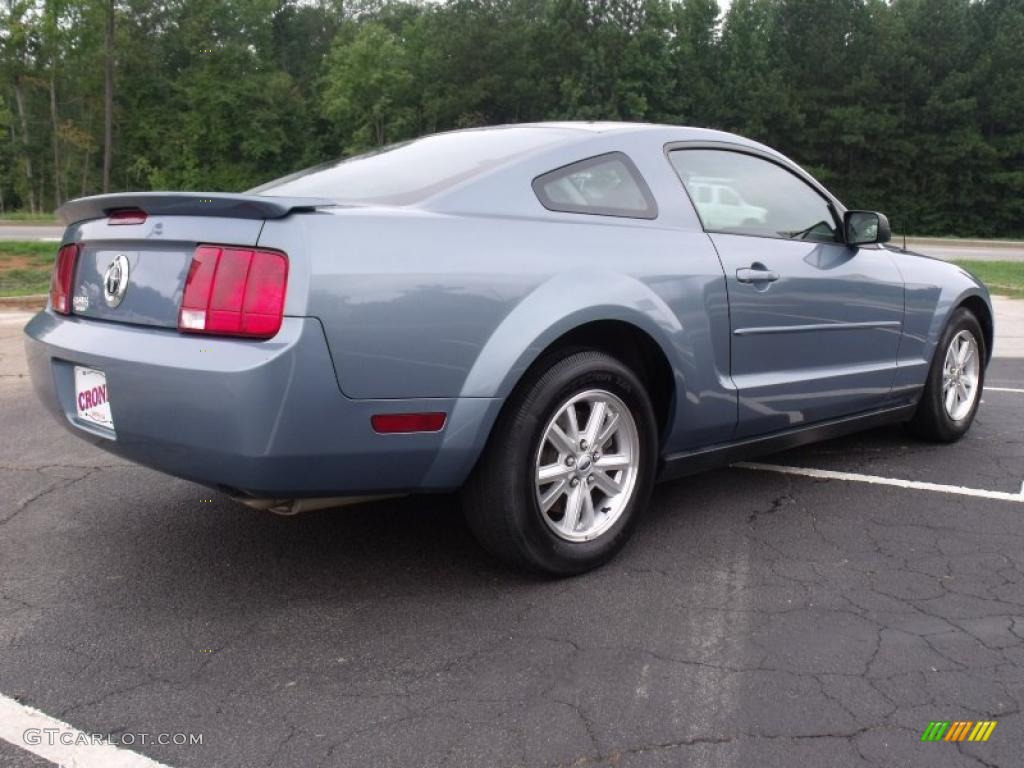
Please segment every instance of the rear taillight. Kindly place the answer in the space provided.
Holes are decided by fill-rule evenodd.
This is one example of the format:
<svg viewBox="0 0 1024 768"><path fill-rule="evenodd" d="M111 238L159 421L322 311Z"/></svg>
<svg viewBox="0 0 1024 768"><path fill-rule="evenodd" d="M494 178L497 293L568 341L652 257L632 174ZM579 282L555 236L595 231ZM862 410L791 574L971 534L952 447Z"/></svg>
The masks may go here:
<svg viewBox="0 0 1024 768"><path fill-rule="evenodd" d="M108 218L108 225L133 225L145 223L148 215L143 211L138 209L120 209L110 212Z"/></svg>
<svg viewBox="0 0 1024 768"><path fill-rule="evenodd" d="M50 301L53 311L66 315L71 313L72 280L79 249L78 244L68 244L60 247L54 266L51 282Z"/></svg>
<svg viewBox="0 0 1024 768"><path fill-rule="evenodd" d="M239 336L255 338L270 338L278 332L282 323L288 266L287 256L282 252L207 245L201 245L195 250L186 281L177 327L184 332Z"/></svg>

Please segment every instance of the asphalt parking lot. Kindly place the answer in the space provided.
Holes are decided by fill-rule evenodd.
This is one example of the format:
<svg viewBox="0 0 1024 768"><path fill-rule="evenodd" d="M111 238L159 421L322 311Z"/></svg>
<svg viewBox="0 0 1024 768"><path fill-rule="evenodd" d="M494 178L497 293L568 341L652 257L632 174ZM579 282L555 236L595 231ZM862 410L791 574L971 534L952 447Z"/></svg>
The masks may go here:
<svg viewBox="0 0 1024 768"><path fill-rule="evenodd" d="M411 498L285 519L256 513L198 486L134 466L69 438L36 403L23 371L18 320L0 320L0 693L88 733L132 736L131 750L170 766L739 766L1017 766L1024 738L1024 358L998 358L990 368L984 401L972 432L953 447L922 444L893 427L765 458L770 464L941 485L930 490L742 468L723 469L660 487L636 537L611 565L569 582L523 577L494 564L473 542L451 498ZM925 726L935 721L994 720L999 724L985 743L920 742ZM53 764L0 739L0 765L16 767ZM201 745L140 744L140 735L201 733Z"/></svg>

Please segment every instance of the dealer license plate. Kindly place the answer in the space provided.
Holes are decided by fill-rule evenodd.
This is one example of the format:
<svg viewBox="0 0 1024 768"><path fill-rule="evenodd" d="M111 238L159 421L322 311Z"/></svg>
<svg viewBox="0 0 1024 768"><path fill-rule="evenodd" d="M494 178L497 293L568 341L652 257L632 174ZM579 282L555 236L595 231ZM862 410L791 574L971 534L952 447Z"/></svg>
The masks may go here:
<svg viewBox="0 0 1024 768"><path fill-rule="evenodd" d="M97 370L79 366L75 366L75 392L77 416L80 420L110 429L114 428L105 373Z"/></svg>

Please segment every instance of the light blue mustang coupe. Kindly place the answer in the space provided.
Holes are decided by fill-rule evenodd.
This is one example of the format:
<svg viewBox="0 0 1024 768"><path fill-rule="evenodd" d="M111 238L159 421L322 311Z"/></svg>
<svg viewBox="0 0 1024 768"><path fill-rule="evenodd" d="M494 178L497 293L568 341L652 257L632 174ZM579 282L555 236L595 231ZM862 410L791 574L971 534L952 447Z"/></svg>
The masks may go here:
<svg viewBox="0 0 1024 768"><path fill-rule="evenodd" d="M993 336L993 315L986 288L958 267L884 245L891 235L884 215L848 209L798 166L772 149L728 133L670 126L584 123L520 125L438 134L284 177L244 194L150 193L104 195L71 201L59 211L68 226L56 259L49 307L26 327L31 374L41 400L71 432L133 461L222 490L251 505L289 512L370 496L462 489L468 523L487 550L513 564L552 574L579 573L605 562L625 543L642 513L656 480L888 422L904 422L928 440L954 441L968 430L979 403Z"/></svg>

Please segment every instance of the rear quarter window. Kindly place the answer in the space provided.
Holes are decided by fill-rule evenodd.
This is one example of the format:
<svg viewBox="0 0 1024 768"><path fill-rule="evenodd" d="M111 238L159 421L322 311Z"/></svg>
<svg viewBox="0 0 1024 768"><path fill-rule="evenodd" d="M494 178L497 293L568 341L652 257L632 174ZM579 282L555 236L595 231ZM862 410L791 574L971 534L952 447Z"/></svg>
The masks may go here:
<svg viewBox="0 0 1024 768"><path fill-rule="evenodd" d="M645 181L632 161L624 153L612 152L582 160L546 173L534 179L533 188L541 204L549 210L563 212L646 219L657 218L657 205Z"/></svg>

